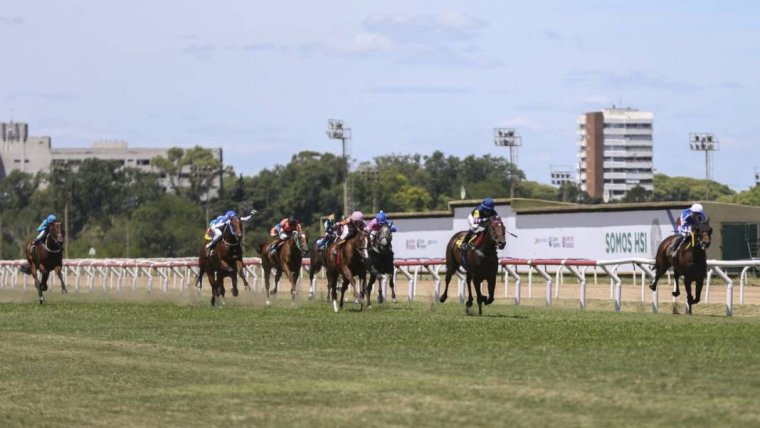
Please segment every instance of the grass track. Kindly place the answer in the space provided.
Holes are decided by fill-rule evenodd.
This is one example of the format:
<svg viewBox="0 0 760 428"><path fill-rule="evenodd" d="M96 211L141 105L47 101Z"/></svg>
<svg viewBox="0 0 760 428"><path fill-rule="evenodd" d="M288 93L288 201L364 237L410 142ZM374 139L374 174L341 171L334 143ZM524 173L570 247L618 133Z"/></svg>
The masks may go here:
<svg viewBox="0 0 760 428"><path fill-rule="evenodd" d="M486 308L486 317L465 317L462 304L450 303L434 307L420 303L383 304L362 313L347 310L336 315L323 303L268 308L237 306L231 301L223 310L212 310L206 302L194 304L57 301L49 305L0 303L0 426L458 426L760 426L760 379L755 375L760 359L760 317L730 318L713 316L599 312L495 305Z"/></svg>

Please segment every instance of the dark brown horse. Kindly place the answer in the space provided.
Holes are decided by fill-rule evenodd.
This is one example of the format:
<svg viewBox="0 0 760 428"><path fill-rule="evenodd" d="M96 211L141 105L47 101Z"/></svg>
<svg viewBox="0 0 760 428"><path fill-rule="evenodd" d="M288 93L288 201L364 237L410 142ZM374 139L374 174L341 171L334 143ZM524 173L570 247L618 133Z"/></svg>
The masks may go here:
<svg viewBox="0 0 760 428"><path fill-rule="evenodd" d="M378 278L387 275L389 284L391 290L393 303L397 303L394 280L394 255L392 245L392 230L389 225L383 224L377 233L369 249L369 281L366 287L367 306L371 308L371 296L372 286ZM379 283L378 288L378 303L383 303L384 299L382 292L382 288Z"/></svg>
<svg viewBox="0 0 760 428"><path fill-rule="evenodd" d="M285 240L273 256L268 249L275 240L259 245L258 250L261 255L262 267L264 275L265 288L266 292L266 304L270 305L270 294L276 294L279 280L283 274L287 277L291 284L291 291L292 301L295 302L297 287L297 282L300 275L303 258L307 252L308 246L306 235L297 231L292 231L289 239ZM274 287L270 293L270 276L273 269L275 270Z"/></svg>
<svg viewBox="0 0 760 428"><path fill-rule="evenodd" d="M203 273L205 273L211 286L212 294L211 302L212 306L224 303L225 290L223 281L225 277L230 277L232 281L232 296L238 296L237 281L238 274L243 279L246 290L250 288L243 274L243 266L242 262L243 254L241 239L242 235L242 227L240 221L237 217L232 217L229 222L222 230L222 237L209 258L205 243L201 247L199 257L199 272L196 278L196 286L201 289Z"/></svg>
<svg viewBox="0 0 760 428"><path fill-rule="evenodd" d="M27 247L26 252L27 264L20 267L21 271L32 276L37 290L40 305L44 302L43 292L48 289L47 282L50 272L54 270L61 283L62 293L67 293L67 291L62 273L63 255L63 246L65 235L63 222L55 221L50 226L45 240L39 244L35 245L31 242ZM41 274L41 280L37 274L38 270Z"/></svg>
<svg viewBox="0 0 760 428"><path fill-rule="evenodd" d="M485 227L477 246L466 251L460 249L462 237L467 233L463 231L454 234L447 245L446 256L446 267L445 290L438 300L442 303L446 301L448 288L451 278L461 266L465 271L468 290L468 299L466 303L466 311L469 315L473 303L472 290L473 282L476 290L479 315L482 315L482 304L490 305L494 300L495 288L498 269L498 262L497 249L503 249L506 244L506 229L500 217L495 217ZM482 295L480 285L483 280L487 281L488 298Z"/></svg>
<svg viewBox="0 0 760 428"><path fill-rule="evenodd" d="M331 298L335 312L338 312L343 305L344 295L350 282L353 289L355 300L363 310L363 283L366 276L366 269L368 258L368 234L363 231L359 231L354 236L347 239L338 247L338 242L332 244L326 251L324 263L328 285L328 294ZM340 302L337 297L337 283L339 278L342 279L342 284ZM337 253L333 250L337 248Z"/></svg>
<svg viewBox="0 0 760 428"><path fill-rule="evenodd" d="M658 248L655 261L655 276L650 285L652 291L657 290L657 283L670 267L673 267L675 282L675 290L671 293L675 297L680 296L679 276L683 276L687 295L687 313L691 314L692 305L699 303L701 299L701 293L707 272L706 249L710 246L712 230L708 220L695 226L686 242L682 242L679 249L674 256L669 257L667 251L671 243L680 235L673 235L663 240ZM691 285L693 281L696 285L696 296L693 295Z"/></svg>

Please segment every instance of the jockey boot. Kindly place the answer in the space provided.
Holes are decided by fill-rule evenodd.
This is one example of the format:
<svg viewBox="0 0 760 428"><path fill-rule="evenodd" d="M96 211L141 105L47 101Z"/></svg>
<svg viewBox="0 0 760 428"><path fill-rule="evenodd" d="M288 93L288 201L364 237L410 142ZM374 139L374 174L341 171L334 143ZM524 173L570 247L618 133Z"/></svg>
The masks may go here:
<svg viewBox="0 0 760 428"><path fill-rule="evenodd" d="M468 230L466 234L463 239L461 247L462 250L467 250L469 246L469 242L473 237L474 233L472 230Z"/></svg>
<svg viewBox="0 0 760 428"><path fill-rule="evenodd" d="M676 237L666 251L666 255L669 257L674 257L685 237L681 236Z"/></svg>
<svg viewBox="0 0 760 428"><path fill-rule="evenodd" d="M345 241L341 240L339 240L337 244L335 246L332 252L333 257L334 256L337 256L338 252Z"/></svg>
<svg viewBox="0 0 760 428"><path fill-rule="evenodd" d="M279 246L282 241L278 239L271 244L269 250L271 256L274 256L276 253Z"/></svg>

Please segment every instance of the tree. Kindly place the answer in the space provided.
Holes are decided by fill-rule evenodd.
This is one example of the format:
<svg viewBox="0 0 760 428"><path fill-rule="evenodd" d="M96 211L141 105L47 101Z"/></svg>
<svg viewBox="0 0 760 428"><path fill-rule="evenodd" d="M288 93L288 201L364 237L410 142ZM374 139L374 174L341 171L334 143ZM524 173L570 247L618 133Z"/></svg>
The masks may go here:
<svg viewBox="0 0 760 428"><path fill-rule="evenodd" d="M202 238L205 227L204 213L201 207L189 200L170 194L165 194L160 198L140 205L133 213L132 220L133 236L136 243L136 253L141 257L181 257L198 256L202 243Z"/></svg>
<svg viewBox="0 0 760 428"><path fill-rule="evenodd" d="M740 204L756 206L760 206L760 185L756 185L748 190L731 195L723 195L718 198L719 202L735 203Z"/></svg>
<svg viewBox="0 0 760 428"><path fill-rule="evenodd" d="M653 196L653 200L658 201L685 201L704 200L707 188L707 181L688 177L670 177L664 174L655 174L653 181L654 189ZM735 192L725 185L712 181L709 182L711 200L716 200L722 196L726 196L733 195Z"/></svg>
<svg viewBox="0 0 760 428"><path fill-rule="evenodd" d="M636 185L627 192L621 202L644 202L652 200L652 193L641 186L640 185Z"/></svg>
<svg viewBox="0 0 760 428"><path fill-rule="evenodd" d="M220 160L215 158L211 150L196 145L194 148L186 150L176 147L169 149L166 157L156 156L151 161L156 168L169 179L172 191L178 195L199 202L208 202L208 194L216 177L221 179L222 169L222 164Z"/></svg>

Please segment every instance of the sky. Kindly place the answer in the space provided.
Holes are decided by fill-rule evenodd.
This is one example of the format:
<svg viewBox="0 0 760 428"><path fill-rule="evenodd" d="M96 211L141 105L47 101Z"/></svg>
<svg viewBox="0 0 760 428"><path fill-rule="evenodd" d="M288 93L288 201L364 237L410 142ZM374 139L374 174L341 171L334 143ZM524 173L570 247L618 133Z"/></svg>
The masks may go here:
<svg viewBox="0 0 760 428"><path fill-rule="evenodd" d="M754 185L760 124L760 1L449 1L382 0L260 1L139 0L81 1L0 0L0 121L29 122L31 136L51 136L53 147L86 147L99 140L125 140L132 147L222 147L225 163L246 176L288 162L297 151L308 150L341 154L341 142L326 137L327 119L340 118L353 130L348 153L358 163L380 155L443 152L448 155L508 156L508 150L493 144L493 128L514 127L523 138L516 161L529 180L550 183L550 169L575 164L577 115L614 106L654 112L654 164L658 173L705 178L704 153L689 151L689 132L712 132L720 142L720 150L713 154L712 178L742 192Z"/></svg>

